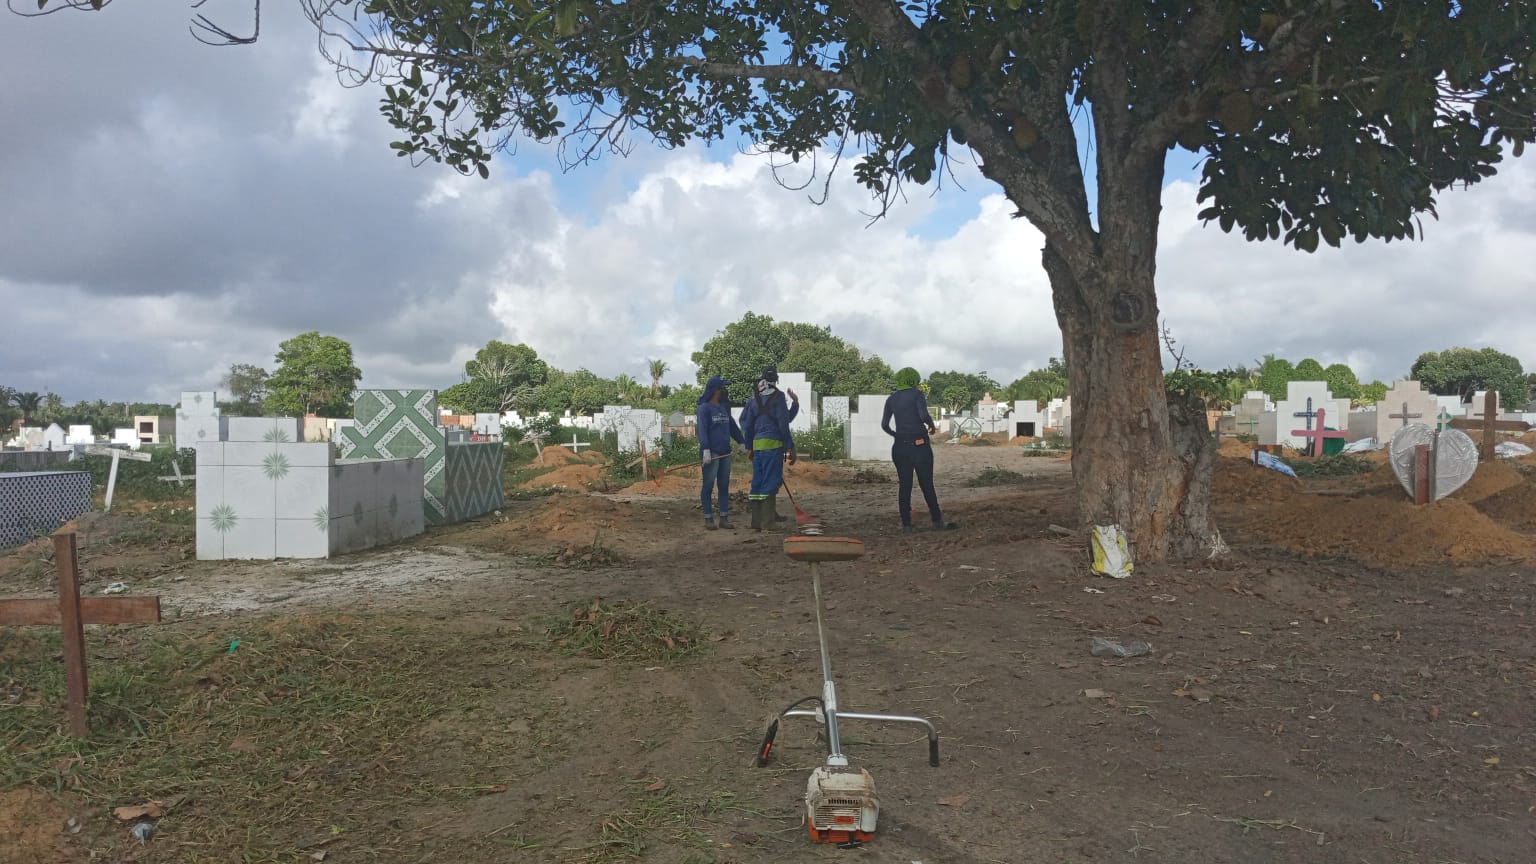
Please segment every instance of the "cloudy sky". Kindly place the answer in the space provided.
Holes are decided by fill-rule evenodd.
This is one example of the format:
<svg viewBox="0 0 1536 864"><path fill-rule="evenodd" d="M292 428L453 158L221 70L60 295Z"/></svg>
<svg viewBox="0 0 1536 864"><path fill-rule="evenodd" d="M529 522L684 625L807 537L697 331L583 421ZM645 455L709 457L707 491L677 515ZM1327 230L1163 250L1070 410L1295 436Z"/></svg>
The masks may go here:
<svg viewBox="0 0 1536 864"><path fill-rule="evenodd" d="M278 341L315 328L351 341L368 386L445 386L457 380L463 361L490 338L527 342L556 366L641 377L646 357L666 358L676 384L693 378L690 352L746 310L821 324L897 366L987 371L1005 382L1061 352L1035 234L972 168L958 168L962 189L920 190L887 219L867 228L868 197L844 174L824 207L775 184L768 161L724 147L667 152L641 147L631 156L562 175L548 149L526 143L486 181L464 179L441 167L412 168L386 147L392 132L376 113L377 91L342 89L320 60L295 2L270 3L255 47L210 49L191 40L184 3L117 4L100 14L72 13L31 20L0 16L0 213L0 384L81 399L173 399L180 389L214 389L230 363L271 364ZM1446 194L1424 243L1354 245L1307 256L1273 244L1255 245L1196 223L1194 157L1174 154L1165 197L1158 284L1165 317L1195 362L1214 368L1269 354L1349 363L1365 378L1399 376L1420 351L1459 345L1500 347L1536 367L1536 269L1536 161L1529 157L1475 190Z"/></svg>

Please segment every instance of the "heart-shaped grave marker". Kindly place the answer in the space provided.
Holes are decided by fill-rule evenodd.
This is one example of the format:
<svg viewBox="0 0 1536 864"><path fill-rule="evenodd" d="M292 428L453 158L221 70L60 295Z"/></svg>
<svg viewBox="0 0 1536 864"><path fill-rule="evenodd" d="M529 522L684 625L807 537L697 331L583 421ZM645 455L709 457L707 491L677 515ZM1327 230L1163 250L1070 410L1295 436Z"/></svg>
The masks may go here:
<svg viewBox="0 0 1536 864"><path fill-rule="evenodd" d="M1478 463L1477 448L1471 438L1461 430L1449 429L1440 432L1437 445L1434 428L1424 425L1412 424L1400 428L1392 437L1389 449L1389 457L1394 474L1410 497L1414 497L1414 480L1413 473L1416 449L1419 445L1439 446L1435 456L1435 500L1445 498L1459 489L1472 478Z"/></svg>

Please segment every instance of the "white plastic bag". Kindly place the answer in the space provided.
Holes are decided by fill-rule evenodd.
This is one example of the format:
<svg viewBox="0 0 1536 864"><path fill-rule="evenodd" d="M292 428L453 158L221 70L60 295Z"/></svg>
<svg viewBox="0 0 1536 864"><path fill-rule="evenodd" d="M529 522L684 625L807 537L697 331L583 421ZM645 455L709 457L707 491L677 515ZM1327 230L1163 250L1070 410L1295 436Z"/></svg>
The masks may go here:
<svg viewBox="0 0 1536 864"><path fill-rule="evenodd" d="M1131 574L1133 567L1125 533L1119 526L1094 526L1091 534L1092 554L1092 570L1095 574L1119 579L1128 578Z"/></svg>
<svg viewBox="0 0 1536 864"><path fill-rule="evenodd" d="M1514 458L1529 455L1533 452L1532 448L1522 443L1514 441L1505 441L1496 445L1495 450L1496 456L1500 458Z"/></svg>

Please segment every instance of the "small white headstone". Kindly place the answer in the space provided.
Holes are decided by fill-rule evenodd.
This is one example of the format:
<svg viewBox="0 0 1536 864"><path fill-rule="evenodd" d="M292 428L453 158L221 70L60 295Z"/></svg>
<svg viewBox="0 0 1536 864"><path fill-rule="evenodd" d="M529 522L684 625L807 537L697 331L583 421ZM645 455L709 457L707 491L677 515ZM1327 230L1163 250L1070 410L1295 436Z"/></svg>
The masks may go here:
<svg viewBox="0 0 1536 864"><path fill-rule="evenodd" d="M1376 429L1374 437L1381 441L1390 441L1393 435L1405 425L1417 424L1434 426L1440 408L1436 397L1425 390L1420 382L1411 380L1400 380L1395 382L1384 398L1377 404ZM1407 417L1403 417L1405 405Z"/></svg>
<svg viewBox="0 0 1536 864"><path fill-rule="evenodd" d="M1344 430L1348 428L1348 401L1334 399L1325 382L1303 382L1293 381L1288 383L1287 398L1277 404L1277 441L1273 442L1299 451L1309 443L1304 437L1291 434L1293 430L1317 429L1316 417L1296 416L1308 411L1309 399L1311 412L1323 409L1326 429Z"/></svg>

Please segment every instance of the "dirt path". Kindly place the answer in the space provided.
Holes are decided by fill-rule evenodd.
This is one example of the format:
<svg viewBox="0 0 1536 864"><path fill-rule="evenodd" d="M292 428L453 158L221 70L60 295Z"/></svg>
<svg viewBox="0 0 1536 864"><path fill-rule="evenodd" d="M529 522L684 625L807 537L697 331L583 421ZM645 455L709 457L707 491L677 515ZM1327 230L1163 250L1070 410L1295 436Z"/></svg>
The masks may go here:
<svg viewBox="0 0 1536 864"><path fill-rule="evenodd" d="M1536 642L1531 615L1536 573L1530 566L1383 572L1336 559L1308 562L1261 547L1241 529L1227 535L1237 553L1217 569L1143 567L1123 583L1090 576L1080 542L1056 536L1050 525L1071 522L1070 467L1061 459L1025 458L1011 447L942 447L938 451L939 496L961 532L897 532L893 483L856 483L852 471L796 495L831 531L865 540L866 558L825 569L834 657L845 709L921 713L940 726L945 762L935 770L908 730L848 722L849 755L874 774L884 802L877 840L858 854L809 845L797 821L805 774L819 759L812 726L788 723L770 769L747 767L765 716L819 687L808 580L770 535L702 530L691 495L563 496L510 504L501 520L451 527L399 547L327 562L180 567L144 580L185 617L171 628L327 611L406 611L444 631L484 640L486 661L469 656L447 674L473 675L485 693L458 720L438 719L411 739L426 752L391 769L403 779L505 784L507 792L422 807L373 829L387 852L343 838L327 860L766 862L862 859L884 862L1351 862L1526 862L1536 844L1536 750L1528 728L1536 713ZM716 639L703 659L658 665L525 654L485 667L510 626L535 642L546 614L592 597L649 602L697 620ZM1101 661L1087 651L1093 635L1150 640L1151 657ZM995 465L1026 475L1020 484L970 489L964 481Z"/></svg>

